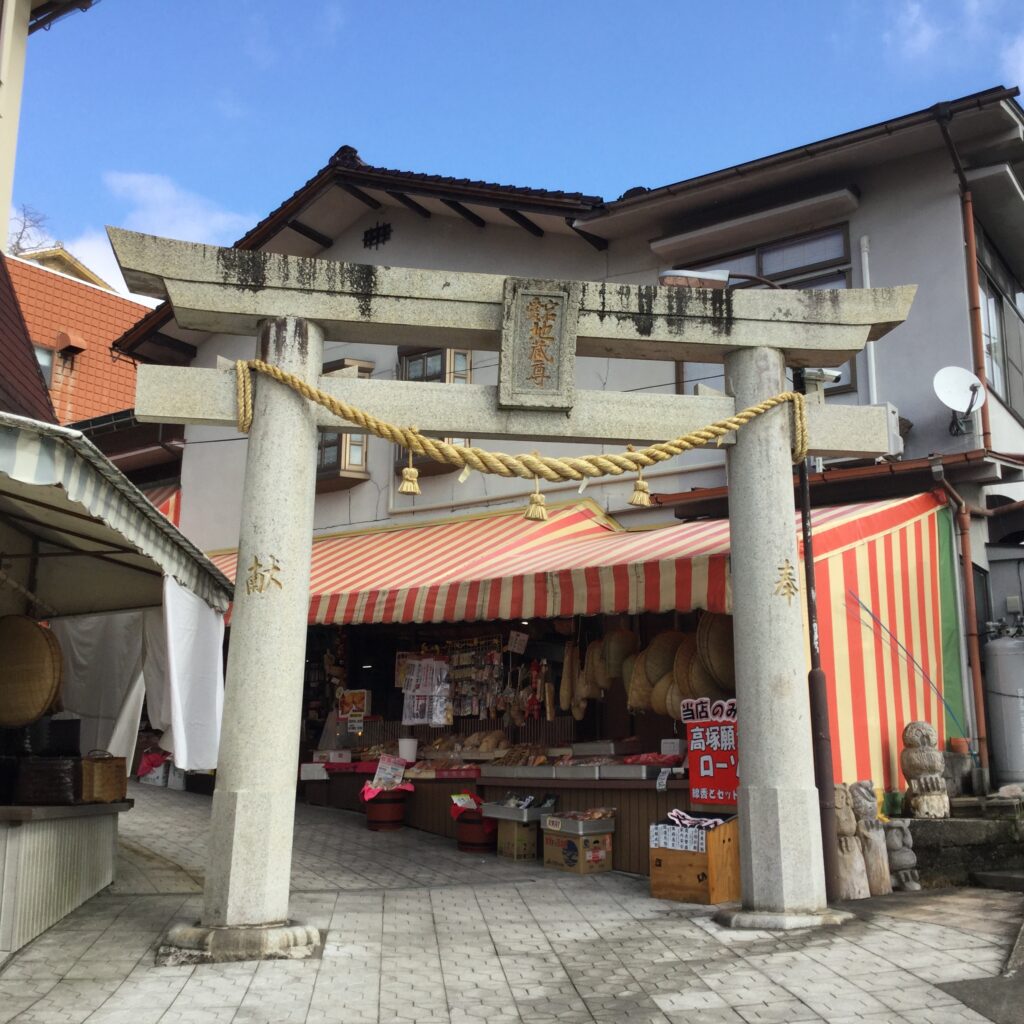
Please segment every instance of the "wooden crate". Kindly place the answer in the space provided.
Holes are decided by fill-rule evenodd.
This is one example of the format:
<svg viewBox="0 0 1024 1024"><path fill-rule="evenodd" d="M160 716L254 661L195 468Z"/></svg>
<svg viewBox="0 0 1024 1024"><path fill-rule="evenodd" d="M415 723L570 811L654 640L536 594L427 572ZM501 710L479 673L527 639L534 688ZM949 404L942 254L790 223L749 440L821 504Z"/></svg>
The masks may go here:
<svg viewBox="0 0 1024 1024"><path fill-rule="evenodd" d="M738 820L734 819L708 832L706 839L706 852L701 853L657 848L650 849L650 890L653 898L700 904L715 904L738 900L741 896Z"/></svg>

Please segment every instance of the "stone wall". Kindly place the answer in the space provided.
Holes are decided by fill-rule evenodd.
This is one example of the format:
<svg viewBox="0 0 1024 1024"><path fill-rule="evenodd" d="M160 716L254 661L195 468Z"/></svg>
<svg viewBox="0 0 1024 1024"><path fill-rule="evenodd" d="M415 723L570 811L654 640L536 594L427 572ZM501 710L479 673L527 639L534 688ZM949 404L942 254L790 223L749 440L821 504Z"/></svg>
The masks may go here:
<svg viewBox="0 0 1024 1024"><path fill-rule="evenodd" d="M1024 821L1013 819L954 818L950 819L912 819L910 825L922 883L926 885L969 884L972 872L991 870L1024 869Z"/></svg>

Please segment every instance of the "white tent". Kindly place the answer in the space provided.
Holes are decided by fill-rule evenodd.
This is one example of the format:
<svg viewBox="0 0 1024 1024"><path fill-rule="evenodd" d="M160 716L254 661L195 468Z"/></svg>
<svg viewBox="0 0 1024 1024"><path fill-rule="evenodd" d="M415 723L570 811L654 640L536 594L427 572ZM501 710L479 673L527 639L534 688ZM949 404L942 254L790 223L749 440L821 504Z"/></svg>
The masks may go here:
<svg viewBox="0 0 1024 1024"><path fill-rule="evenodd" d="M223 692L222 644L223 616L231 597L232 585L80 432L0 413L0 614L20 613L48 619L62 643L65 670L64 701L67 708L83 718L83 748L99 747L124 756L132 753L144 692L152 722L165 733L161 744L174 751L177 765L187 768L215 768Z"/></svg>

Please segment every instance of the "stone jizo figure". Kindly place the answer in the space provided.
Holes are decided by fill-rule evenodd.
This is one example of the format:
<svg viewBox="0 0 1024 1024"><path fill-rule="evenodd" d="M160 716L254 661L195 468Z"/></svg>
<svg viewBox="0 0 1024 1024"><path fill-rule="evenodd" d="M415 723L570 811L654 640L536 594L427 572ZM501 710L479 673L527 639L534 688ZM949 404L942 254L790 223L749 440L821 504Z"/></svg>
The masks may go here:
<svg viewBox="0 0 1024 1024"><path fill-rule="evenodd" d="M891 819L885 823L885 839L888 855L893 890L917 891L921 889L918 872L916 868L916 855L913 850L913 842L908 819Z"/></svg>
<svg viewBox="0 0 1024 1024"><path fill-rule="evenodd" d="M892 890L888 857L882 824L878 817L878 809L872 780L861 780L849 786L854 813L857 819L856 831L864 859L869 889L872 896L888 895Z"/></svg>
<svg viewBox="0 0 1024 1024"><path fill-rule="evenodd" d="M835 791L837 837L839 860L839 884L838 899L845 900L866 898L871 896L863 853L857 835L857 821L848 787L844 784L836 784Z"/></svg>
<svg viewBox="0 0 1024 1024"><path fill-rule="evenodd" d="M942 754L937 748L937 732L929 722L915 721L907 724L903 732L904 747L900 756L901 768L908 782L908 788L904 800L904 815L921 818L945 818L950 816L950 806L944 778L945 761Z"/></svg>

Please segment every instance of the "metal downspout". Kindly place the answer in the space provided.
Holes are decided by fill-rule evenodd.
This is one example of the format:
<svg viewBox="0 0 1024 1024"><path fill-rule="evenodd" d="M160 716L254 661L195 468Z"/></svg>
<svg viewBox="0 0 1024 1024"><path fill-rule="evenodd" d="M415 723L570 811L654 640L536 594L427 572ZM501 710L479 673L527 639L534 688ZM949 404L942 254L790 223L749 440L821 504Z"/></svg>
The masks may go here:
<svg viewBox="0 0 1024 1024"><path fill-rule="evenodd" d="M960 542L964 599L964 609L968 654L971 676L979 762L987 784L989 765L988 745L980 650L980 639L977 620L971 537L970 538L971 513L966 502L945 477L942 469L940 465L932 470L954 507Z"/></svg>
<svg viewBox="0 0 1024 1024"><path fill-rule="evenodd" d="M953 163L958 178L961 197L962 226L965 251L966 272L973 367L973 371L988 393L988 386L981 315L980 285L978 273L977 249L972 196L956 146L949 132L949 124L953 117L948 104L937 104L934 109L934 115ZM987 401L980 409L982 447L988 452L992 447L989 407Z"/></svg>

